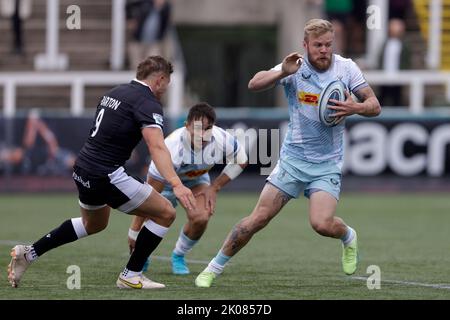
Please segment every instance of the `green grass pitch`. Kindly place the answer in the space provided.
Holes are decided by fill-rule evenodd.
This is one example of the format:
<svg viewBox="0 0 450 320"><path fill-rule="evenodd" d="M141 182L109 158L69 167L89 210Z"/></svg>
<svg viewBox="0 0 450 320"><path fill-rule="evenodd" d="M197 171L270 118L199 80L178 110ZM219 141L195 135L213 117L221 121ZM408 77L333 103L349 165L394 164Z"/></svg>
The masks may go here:
<svg viewBox="0 0 450 320"><path fill-rule="evenodd" d="M319 236L310 227L307 214L307 201L303 198L290 202L278 216L264 229L255 235L248 245L232 259L224 272L209 289L195 288L194 279L216 253L233 225L251 212L258 198L256 193L224 193L219 195L217 209L202 239L187 257L192 274L185 276L172 275L168 259L181 227L186 220L184 211L178 207L176 221L154 254L148 276L152 279L166 284L167 288L154 291L120 290L115 287L115 280L128 260L127 233L130 217L113 210L108 228L101 233L54 250L41 257L26 273L18 289L11 288L7 281L6 267L10 260L9 252L13 242L31 243L69 218L79 216L76 194L16 195L0 195L0 299L203 299L283 299L450 299L449 251L450 221L450 200L447 194L342 194L337 214L358 231L361 262L354 277L345 276L340 266L341 248L340 241ZM81 290L68 290L66 283L69 275L66 271L69 265L78 265L81 271ZM381 289L368 290L365 278L371 275L366 272L369 265L377 265L381 271Z"/></svg>

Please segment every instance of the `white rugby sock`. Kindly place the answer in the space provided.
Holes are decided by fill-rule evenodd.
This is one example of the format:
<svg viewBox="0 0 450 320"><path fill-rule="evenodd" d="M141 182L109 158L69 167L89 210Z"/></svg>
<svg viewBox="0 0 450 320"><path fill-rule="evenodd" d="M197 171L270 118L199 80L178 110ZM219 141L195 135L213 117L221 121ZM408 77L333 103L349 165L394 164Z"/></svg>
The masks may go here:
<svg viewBox="0 0 450 320"><path fill-rule="evenodd" d="M85 237L89 235L88 234L85 228L81 217L77 217L79 218L72 218L71 221L76 234L79 240L80 239Z"/></svg>
<svg viewBox="0 0 450 320"><path fill-rule="evenodd" d="M141 272L137 272L129 270L126 268L125 268L122 273L122 276L125 278L130 278L141 275L143 273Z"/></svg>
<svg viewBox="0 0 450 320"><path fill-rule="evenodd" d="M168 232L169 228L167 227L165 227L154 222L150 219L148 219L144 224L145 227L154 234L161 238L164 238L165 234Z"/></svg>
<svg viewBox="0 0 450 320"><path fill-rule="evenodd" d="M36 260L37 260L38 256L35 251L33 246L32 245L28 247L30 248L28 252L26 252L25 257L27 261L32 262Z"/></svg>
<svg viewBox="0 0 450 320"><path fill-rule="evenodd" d="M342 243L343 241L344 246L347 246L352 242L355 237L355 231L351 227L347 226L347 231L345 235L341 239Z"/></svg>
<svg viewBox="0 0 450 320"><path fill-rule="evenodd" d="M188 237L184 234L183 229L180 232L179 237L174 248L173 253L179 256L183 256L189 252L198 241L199 240L193 240Z"/></svg>
<svg viewBox="0 0 450 320"><path fill-rule="evenodd" d="M207 271L212 272L218 275L222 273L227 262L230 260L231 256L224 255L221 249L216 256L208 265L206 269Z"/></svg>

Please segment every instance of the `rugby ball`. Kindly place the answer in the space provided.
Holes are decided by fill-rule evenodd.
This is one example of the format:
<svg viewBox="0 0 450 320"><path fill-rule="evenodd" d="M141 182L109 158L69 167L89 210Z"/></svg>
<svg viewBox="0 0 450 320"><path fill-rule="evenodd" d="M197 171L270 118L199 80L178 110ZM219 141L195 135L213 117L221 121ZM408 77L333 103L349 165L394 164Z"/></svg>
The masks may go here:
<svg viewBox="0 0 450 320"><path fill-rule="evenodd" d="M336 105L328 100L332 99L340 101L345 101L346 97L345 96L346 85L340 80L335 80L326 85L323 89L320 95L319 104L319 118L322 123L327 126L331 127L335 126L341 122L344 117L332 117L331 115L335 113L336 111L327 107Z"/></svg>

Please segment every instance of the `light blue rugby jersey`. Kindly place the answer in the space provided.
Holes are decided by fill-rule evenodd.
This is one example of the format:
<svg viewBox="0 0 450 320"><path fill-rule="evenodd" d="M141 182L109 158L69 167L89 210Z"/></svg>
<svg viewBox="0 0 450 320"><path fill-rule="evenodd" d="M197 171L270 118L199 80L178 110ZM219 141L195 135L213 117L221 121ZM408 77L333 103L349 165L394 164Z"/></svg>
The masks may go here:
<svg viewBox="0 0 450 320"><path fill-rule="evenodd" d="M282 79L279 84L283 85L288 102L290 119L287 132L281 150L281 156L289 155L302 160L314 163L319 163L327 161L332 161L342 168L343 156L343 143L344 121L334 127L327 127L319 121L318 104L320 97L320 93L325 86L332 81L341 79L352 92L368 86L359 67L350 59L344 58L337 54L333 54L331 66L326 72L319 72L310 64L306 57L296 73ZM271 70L281 70L281 64L276 66Z"/></svg>

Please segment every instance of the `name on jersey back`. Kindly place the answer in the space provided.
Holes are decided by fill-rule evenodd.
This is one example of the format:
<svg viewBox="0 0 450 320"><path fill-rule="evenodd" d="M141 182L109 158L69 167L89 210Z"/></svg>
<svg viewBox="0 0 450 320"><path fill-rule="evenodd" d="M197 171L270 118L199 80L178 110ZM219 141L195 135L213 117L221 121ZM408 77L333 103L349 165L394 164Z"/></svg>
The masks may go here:
<svg viewBox="0 0 450 320"><path fill-rule="evenodd" d="M100 101L100 106L113 109L113 110L117 110L117 109L121 103L121 101L115 99L107 96L103 96L101 103Z"/></svg>

